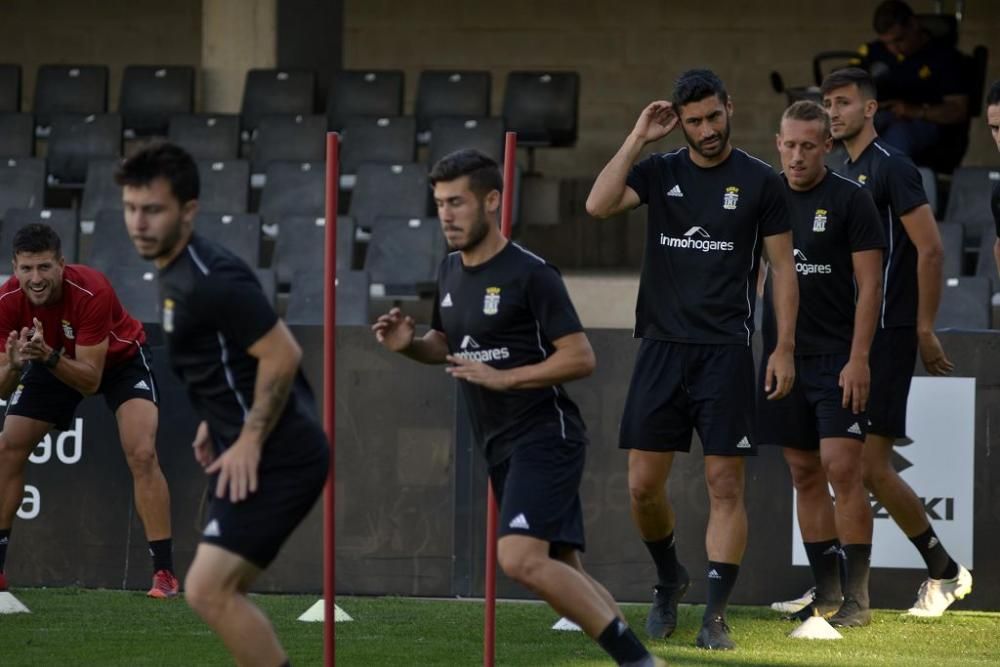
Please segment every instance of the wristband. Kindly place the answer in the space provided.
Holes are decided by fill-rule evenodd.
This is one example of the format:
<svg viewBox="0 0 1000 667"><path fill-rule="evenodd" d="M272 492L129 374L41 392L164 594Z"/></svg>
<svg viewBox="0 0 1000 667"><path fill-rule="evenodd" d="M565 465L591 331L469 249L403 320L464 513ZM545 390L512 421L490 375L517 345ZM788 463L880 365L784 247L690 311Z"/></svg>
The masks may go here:
<svg viewBox="0 0 1000 667"><path fill-rule="evenodd" d="M53 348L51 352L48 356L44 361L43 364L46 368L53 369L57 366L60 357L60 353L58 349Z"/></svg>

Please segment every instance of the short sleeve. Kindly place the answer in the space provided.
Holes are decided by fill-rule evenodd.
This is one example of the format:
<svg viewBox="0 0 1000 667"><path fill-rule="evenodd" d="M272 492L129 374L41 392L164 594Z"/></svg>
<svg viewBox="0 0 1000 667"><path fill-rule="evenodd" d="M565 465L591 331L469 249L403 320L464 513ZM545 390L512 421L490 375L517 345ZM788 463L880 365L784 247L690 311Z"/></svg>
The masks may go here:
<svg viewBox="0 0 1000 667"><path fill-rule="evenodd" d="M865 188L857 187L849 202L848 209L848 231L849 243L851 252L885 248L886 244L880 216L871 195Z"/></svg>
<svg viewBox="0 0 1000 667"><path fill-rule="evenodd" d="M529 306L540 327L542 333L549 342L554 341L567 335L583 331L583 328L558 270L552 266L547 264L532 271L529 276L526 289Z"/></svg>
<svg viewBox="0 0 1000 667"><path fill-rule="evenodd" d="M998 238L1000 238L1000 181L994 185L991 196L991 209L995 224L995 230ZM2 313L2 309L0 309L0 313Z"/></svg>
<svg viewBox="0 0 1000 667"><path fill-rule="evenodd" d="M657 155L651 155L632 166L626 179L626 185L636 192L642 204L647 204L649 195L652 188L652 182L657 165L656 163Z"/></svg>
<svg viewBox="0 0 1000 667"><path fill-rule="evenodd" d="M901 216L928 202L920 174L916 166L905 156L894 155L886 159L884 167L880 170L884 177L889 200L896 215Z"/></svg>
<svg viewBox="0 0 1000 667"><path fill-rule="evenodd" d="M206 283L208 287L203 292L204 300L201 310L204 317L234 345L244 350L248 349L270 331L279 320L272 305L268 300L255 276L247 269L226 268L214 271Z"/></svg>
<svg viewBox="0 0 1000 667"><path fill-rule="evenodd" d="M82 304L75 342L79 346L91 346L102 343L109 335L111 330L113 301L115 297L111 287L95 290L94 295Z"/></svg>
<svg viewBox="0 0 1000 667"><path fill-rule="evenodd" d="M785 187L780 176L772 171L767 174L762 186L758 219L758 226L762 236L769 236L791 231L790 217L784 191Z"/></svg>

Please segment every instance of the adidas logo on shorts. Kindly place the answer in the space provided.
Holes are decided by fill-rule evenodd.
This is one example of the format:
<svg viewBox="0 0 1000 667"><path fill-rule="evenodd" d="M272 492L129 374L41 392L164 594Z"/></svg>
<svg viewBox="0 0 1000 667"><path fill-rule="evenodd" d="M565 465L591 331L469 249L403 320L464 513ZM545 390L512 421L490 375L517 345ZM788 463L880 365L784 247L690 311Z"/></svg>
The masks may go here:
<svg viewBox="0 0 1000 667"><path fill-rule="evenodd" d="M856 435L861 435L862 433L860 426L857 422L847 429L848 433Z"/></svg>
<svg viewBox="0 0 1000 667"><path fill-rule="evenodd" d="M509 528L516 529L527 530L530 528L525 516L523 513L520 513L511 520L509 524Z"/></svg>
<svg viewBox="0 0 1000 667"><path fill-rule="evenodd" d="M220 527L217 519L212 519L205 528L203 532L203 536L208 537L221 537L221 532Z"/></svg>
<svg viewBox="0 0 1000 667"><path fill-rule="evenodd" d="M135 384L133 388L136 389L149 391L150 387L145 380L141 380Z"/></svg>
<svg viewBox="0 0 1000 667"><path fill-rule="evenodd" d="M737 448L744 449L751 448L752 446L746 435L736 445Z"/></svg>

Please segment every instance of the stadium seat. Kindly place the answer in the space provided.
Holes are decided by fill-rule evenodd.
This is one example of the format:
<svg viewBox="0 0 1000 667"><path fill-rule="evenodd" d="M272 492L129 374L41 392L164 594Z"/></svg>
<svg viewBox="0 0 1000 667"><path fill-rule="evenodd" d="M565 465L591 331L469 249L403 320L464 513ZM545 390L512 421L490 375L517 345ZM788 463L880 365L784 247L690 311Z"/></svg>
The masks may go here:
<svg viewBox="0 0 1000 667"><path fill-rule="evenodd" d="M579 85L579 74L574 72L513 71L507 77L503 105L503 115L507 129L518 132L518 144L527 147L538 146L559 147L572 146L577 140Z"/></svg>
<svg viewBox="0 0 1000 667"><path fill-rule="evenodd" d="M169 119L168 140L184 148L197 160L234 160L238 158L240 145L238 116L230 114L189 114L173 116Z"/></svg>
<svg viewBox="0 0 1000 667"><path fill-rule="evenodd" d="M340 174L345 175L355 175L360 165L367 162L396 164L413 162L416 154L416 120L412 117L355 117L347 120L342 133L343 137L340 158Z"/></svg>
<svg viewBox="0 0 1000 667"><path fill-rule="evenodd" d="M239 214L247 212L250 184L250 167L248 162L244 160L211 161L205 160L197 160L200 181L199 210L207 212Z"/></svg>
<svg viewBox="0 0 1000 667"><path fill-rule="evenodd" d="M314 72L305 70L251 69L246 74L241 110L241 124L244 132L251 133L257 129L263 117L271 114L294 115L309 115L314 113L316 108L316 77Z"/></svg>
<svg viewBox="0 0 1000 667"><path fill-rule="evenodd" d="M262 191L259 209L263 225L272 225L287 217L300 216L316 218L323 217L325 210L325 164L321 162L292 162L276 161L269 164L266 170L266 183Z"/></svg>
<svg viewBox="0 0 1000 667"><path fill-rule="evenodd" d="M933 214L937 218L941 215L938 207L939 201L937 181L935 174L929 167L918 167L920 174L924 191Z"/></svg>
<svg viewBox="0 0 1000 667"><path fill-rule="evenodd" d="M260 266L260 217L255 214L224 214L200 211L194 220L194 229L197 234L222 245L253 268Z"/></svg>
<svg viewBox="0 0 1000 667"><path fill-rule="evenodd" d="M426 216L429 211L430 191L427 178L427 168L420 163L389 165L374 164L368 163L360 166L350 204L350 215L354 218L356 225L366 231L370 231L374 228L377 218L394 216L410 218Z"/></svg>
<svg viewBox="0 0 1000 667"><path fill-rule="evenodd" d="M965 234L970 243L977 244L984 233L988 233L995 227L990 206L992 188L1000 179L1000 168L980 167L965 167L954 170L945 216L945 221L959 223L965 227Z"/></svg>
<svg viewBox="0 0 1000 667"><path fill-rule="evenodd" d="M107 112L108 82L108 70L107 66L43 65L38 68L35 85L33 111L38 128L46 128L52 124L53 117L58 114L102 114Z"/></svg>
<svg viewBox="0 0 1000 667"><path fill-rule="evenodd" d="M13 208L42 208L44 204L45 186L45 160L41 158L9 158L0 160L0 212Z"/></svg>
<svg viewBox="0 0 1000 667"><path fill-rule="evenodd" d="M111 283L121 303L131 316L144 323L161 323L159 288L157 282L157 270L151 261L143 264L132 264L112 266L103 271Z"/></svg>
<svg viewBox="0 0 1000 667"><path fill-rule="evenodd" d="M120 209L122 205L122 191L114 179L114 174L121 161L117 158L102 158L92 160L87 164L86 175L80 209L81 226L91 229L99 211L103 209Z"/></svg>
<svg viewBox="0 0 1000 667"><path fill-rule="evenodd" d="M347 119L358 116L389 117L401 116L403 107L403 89L404 75L401 70L341 70L334 75L329 91L326 108L329 130L339 131L345 127Z"/></svg>
<svg viewBox="0 0 1000 667"><path fill-rule="evenodd" d="M21 66L14 64L0 64L0 112L7 113L16 113L21 111Z"/></svg>
<svg viewBox="0 0 1000 667"><path fill-rule="evenodd" d="M371 237L363 266L370 276L372 294L379 297L414 296L433 293L438 268L447 251L438 220L434 218L379 218Z"/></svg>
<svg viewBox="0 0 1000 667"><path fill-rule="evenodd" d="M981 277L985 277L990 279L1000 289L1000 277L998 277L998 270L993 248L997 238L995 231L984 233L980 241L978 252L975 275Z"/></svg>
<svg viewBox="0 0 1000 667"><path fill-rule="evenodd" d="M122 116L125 136L131 138L137 136L166 135L170 117L179 114L191 114L194 108L194 90L195 72L192 66L157 66L131 65L124 69L119 98L119 112Z"/></svg>
<svg viewBox="0 0 1000 667"><path fill-rule="evenodd" d="M276 305L277 295L277 283L275 273L272 269L266 269L256 268L255 273L261 288L272 307Z"/></svg>
<svg viewBox="0 0 1000 667"><path fill-rule="evenodd" d="M966 277L962 278L947 278L944 282L935 327L941 329L951 328L981 330L990 328L991 312L991 284L989 279L984 277Z"/></svg>
<svg viewBox="0 0 1000 667"><path fill-rule="evenodd" d="M275 245L272 264L278 283L283 286L290 284L296 270L322 275L324 270L325 237L326 231L324 218L290 217L282 221ZM352 218L345 216L337 216L337 272L350 271L354 249L355 222Z"/></svg>
<svg viewBox="0 0 1000 667"><path fill-rule="evenodd" d="M942 240L944 254L942 272L944 278L958 277L962 275L962 270L964 254L964 230L962 225L957 223L942 223L937 226Z"/></svg>
<svg viewBox="0 0 1000 667"><path fill-rule="evenodd" d="M320 115L266 115L259 118L252 153L251 169L254 175L264 174L268 163L275 161L315 162L323 162L325 158L325 144L326 124L325 117Z"/></svg>
<svg viewBox="0 0 1000 667"><path fill-rule="evenodd" d="M103 209L97 213L95 223L91 233L81 227L82 234L89 237L89 244L81 242L80 262L106 273L116 266L142 267L151 265L138 254L128 234L124 221L124 215L122 209Z"/></svg>
<svg viewBox="0 0 1000 667"><path fill-rule="evenodd" d="M289 294L285 321L290 325L322 325L324 318L323 300L324 296L324 282L322 273L300 272L295 273ZM363 271L346 271L338 274L336 280L336 313L337 325L350 325L365 326L370 324L369 309L369 282L367 274Z"/></svg>
<svg viewBox="0 0 1000 667"><path fill-rule="evenodd" d="M26 113L0 112L0 158L17 157L31 157L34 153L34 124L33 115Z"/></svg>
<svg viewBox="0 0 1000 667"><path fill-rule="evenodd" d="M82 184L86 178L88 162L94 159L105 158L116 158L121 156L122 141L121 118L118 114L60 114L52 116L51 133L49 137L47 159L50 182L54 184Z"/></svg>
<svg viewBox="0 0 1000 667"><path fill-rule="evenodd" d="M429 164L433 165L444 156L457 150L468 148L477 149L494 159L498 164L503 163L504 143L504 130L503 119L498 117L482 117L478 118L444 118L435 120L432 124L429 157Z"/></svg>
<svg viewBox="0 0 1000 667"><path fill-rule="evenodd" d="M418 133L432 132L432 124L434 120L442 118L474 118L490 116L491 82L491 75L489 71L471 71L425 70L420 73L418 84L415 109Z"/></svg>
<svg viewBox="0 0 1000 667"><path fill-rule="evenodd" d="M77 211L69 209L15 208L8 210L2 214L3 223L0 227L0 256L9 257L12 251L13 238L17 231L28 224L41 223L49 226L55 230L59 236L62 244L62 252L68 264L77 262L79 239L79 228L77 220Z"/></svg>

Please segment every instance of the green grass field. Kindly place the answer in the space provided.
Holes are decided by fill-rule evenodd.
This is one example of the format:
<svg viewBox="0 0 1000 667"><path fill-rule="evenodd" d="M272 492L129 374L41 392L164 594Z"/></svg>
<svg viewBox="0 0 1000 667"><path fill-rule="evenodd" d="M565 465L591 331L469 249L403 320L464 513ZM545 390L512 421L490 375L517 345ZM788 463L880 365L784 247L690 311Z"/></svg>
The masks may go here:
<svg viewBox="0 0 1000 667"><path fill-rule="evenodd" d="M0 616L0 664L4 667L37 666L205 666L230 664L220 643L181 600L149 601L139 593L69 589L26 589L16 594L34 613ZM997 665L1000 659L1000 614L957 612L936 620L906 619L896 611L879 611L870 627L846 632L844 641L826 642L787 639L786 635L794 626L767 609L740 606L730 610L729 621L740 649L731 653L709 653L693 648L702 608L682 604L680 629L670 641L649 643L654 651L673 665L907 665ZM481 665L482 604L469 601L434 601L399 598L341 598L337 602L357 620L337 625L337 664L353 666L410 665ZM510 602L498 604L497 665L557 666L592 666L612 664L594 644L580 633L555 632L548 629L558 619L542 604ZM322 625L294 620L317 599L312 596L264 596L255 598L271 618L296 667L322 664ZM642 627L645 607L630 604L624 608L632 626Z"/></svg>

